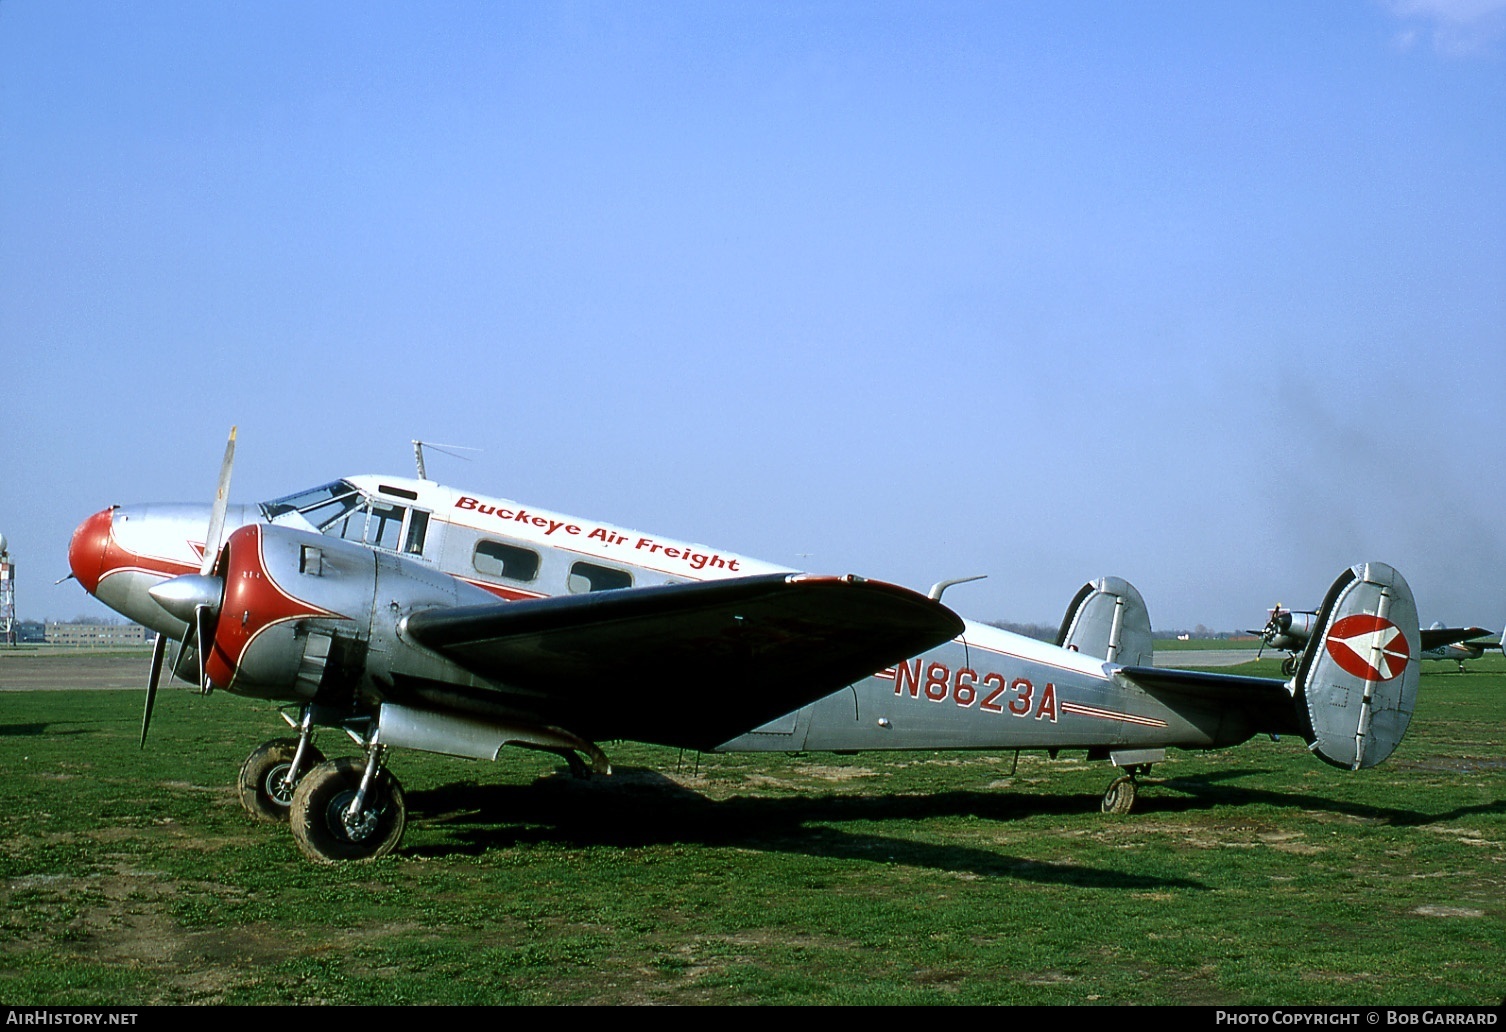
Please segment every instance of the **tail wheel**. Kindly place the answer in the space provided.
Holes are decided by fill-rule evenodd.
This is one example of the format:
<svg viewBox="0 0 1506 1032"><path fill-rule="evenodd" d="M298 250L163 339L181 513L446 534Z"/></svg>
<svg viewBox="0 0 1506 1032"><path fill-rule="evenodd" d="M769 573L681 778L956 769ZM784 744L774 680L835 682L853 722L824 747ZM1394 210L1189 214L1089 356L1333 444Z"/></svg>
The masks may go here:
<svg viewBox="0 0 1506 1032"><path fill-rule="evenodd" d="M247 758L241 769L238 781L239 797L244 808L254 818L265 821L287 823L296 784L287 781L297 752L298 738L270 740L255 749ZM324 755L311 744L305 751L301 766L304 772L324 762Z"/></svg>
<svg viewBox="0 0 1506 1032"><path fill-rule="evenodd" d="M1101 811L1106 814L1125 815L1131 812L1137 795L1137 785L1133 776L1126 775L1113 780L1104 794L1101 804Z"/></svg>
<svg viewBox="0 0 1506 1032"><path fill-rule="evenodd" d="M360 811L353 815L350 808L357 797L366 766L363 758L344 757L315 766L298 784L291 801L290 822L298 847L309 859L322 863L376 859L388 853L401 841L406 821L405 798L399 782L385 769L377 770Z"/></svg>

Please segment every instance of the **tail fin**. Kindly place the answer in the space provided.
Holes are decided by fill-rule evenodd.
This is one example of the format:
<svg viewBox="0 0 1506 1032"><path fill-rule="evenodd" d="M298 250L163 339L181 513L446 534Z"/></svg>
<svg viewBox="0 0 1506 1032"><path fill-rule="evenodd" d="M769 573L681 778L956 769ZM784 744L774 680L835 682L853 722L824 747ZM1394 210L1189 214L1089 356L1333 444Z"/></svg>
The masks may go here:
<svg viewBox="0 0 1506 1032"><path fill-rule="evenodd" d="M1127 666L1152 666L1154 649L1147 607L1139 591L1127 581L1116 577L1105 577L1083 586L1069 605L1056 639L1058 646Z"/></svg>
<svg viewBox="0 0 1506 1032"><path fill-rule="evenodd" d="M1413 712L1420 676L1420 638L1415 600L1401 573L1381 563L1364 563L1347 569L1332 585L1318 614L1316 634L1302 654L1295 681L1296 702L1310 748L1326 762L1350 769L1368 768L1385 760L1401 741Z"/></svg>

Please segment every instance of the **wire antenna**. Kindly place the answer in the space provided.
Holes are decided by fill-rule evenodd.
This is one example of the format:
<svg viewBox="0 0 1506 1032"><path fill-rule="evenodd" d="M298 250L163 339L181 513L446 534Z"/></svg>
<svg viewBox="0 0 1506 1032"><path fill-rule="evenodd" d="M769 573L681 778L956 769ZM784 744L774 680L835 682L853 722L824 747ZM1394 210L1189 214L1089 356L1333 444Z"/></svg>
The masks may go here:
<svg viewBox="0 0 1506 1032"><path fill-rule="evenodd" d="M466 461L470 461L468 456L457 454L457 451L468 451L477 452L483 449L465 446L445 444L439 444L413 439L413 445L418 479L427 480L423 450L426 446L431 449Z"/></svg>

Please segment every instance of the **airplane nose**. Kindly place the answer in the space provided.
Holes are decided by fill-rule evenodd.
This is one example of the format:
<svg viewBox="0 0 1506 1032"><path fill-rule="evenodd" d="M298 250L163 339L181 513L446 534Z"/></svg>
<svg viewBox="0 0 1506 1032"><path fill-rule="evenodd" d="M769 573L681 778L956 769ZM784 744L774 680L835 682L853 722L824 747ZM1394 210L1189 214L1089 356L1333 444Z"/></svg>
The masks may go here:
<svg viewBox="0 0 1506 1032"><path fill-rule="evenodd" d="M69 562L72 573L90 594L95 594L103 571L113 518L114 507L93 514L76 528L71 539L69 549Z"/></svg>

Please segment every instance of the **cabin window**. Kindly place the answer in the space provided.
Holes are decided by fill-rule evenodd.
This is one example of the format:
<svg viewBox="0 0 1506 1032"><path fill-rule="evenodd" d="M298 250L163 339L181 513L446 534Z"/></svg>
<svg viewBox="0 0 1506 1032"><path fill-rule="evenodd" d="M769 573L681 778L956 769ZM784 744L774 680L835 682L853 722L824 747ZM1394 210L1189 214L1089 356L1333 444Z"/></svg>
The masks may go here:
<svg viewBox="0 0 1506 1032"><path fill-rule="evenodd" d="M584 593L632 587L632 575L626 571L583 562L575 562L571 567L568 582L569 591L573 593Z"/></svg>
<svg viewBox="0 0 1506 1032"><path fill-rule="evenodd" d="M490 540L481 540L476 546L473 556L473 566L479 572L486 575L521 581L531 581L536 578L540 565L540 557L538 553L523 547Z"/></svg>

